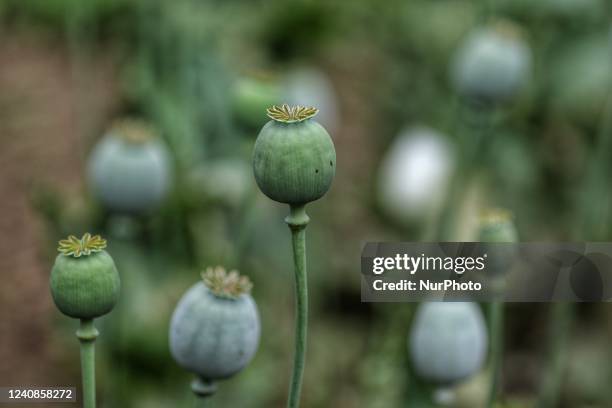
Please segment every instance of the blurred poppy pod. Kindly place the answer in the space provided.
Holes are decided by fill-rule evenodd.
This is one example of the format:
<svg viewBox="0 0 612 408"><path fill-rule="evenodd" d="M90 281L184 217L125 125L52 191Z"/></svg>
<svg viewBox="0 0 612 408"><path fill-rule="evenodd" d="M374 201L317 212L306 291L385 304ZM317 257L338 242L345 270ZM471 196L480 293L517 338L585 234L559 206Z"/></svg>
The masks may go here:
<svg viewBox="0 0 612 408"><path fill-rule="evenodd" d="M202 275L203 281L197 283L188 290L178 303L171 319L169 337L171 354L180 366L193 373L201 380L207 383L231 377L240 371L251 361L258 347L260 335L260 321L256 304L249 293L252 286L248 278L233 271L228 273L221 267L207 269Z"/></svg>
<svg viewBox="0 0 612 408"><path fill-rule="evenodd" d="M415 315L409 337L409 351L415 372L423 379L443 387L452 385L477 373L481 368L485 360L488 344L488 337L482 312L476 304L468 302L425 302L420 305Z"/></svg>
<svg viewBox="0 0 612 408"><path fill-rule="evenodd" d="M480 28L469 34L463 44L456 53L451 69L451 77L458 92L469 99L489 103L495 103L502 102L514 96L527 81L531 68L531 53L527 44L522 40L518 30L513 24L506 22L499 22L492 27Z"/></svg>
<svg viewBox="0 0 612 408"><path fill-rule="evenodd" d="M64 240L60 241L58 250L60 253L56 259L51 272L50 284L53 300L60 311L67 316L82 319L91 319L99 317L111 311L118 300L120 288L120 279L112 257L105 251L106 241L97 235L85 234L81 239L71 236Z"/></svg>
<svg viewBox="0 0 612 408"><path fill-rule="evenodd" d="M233 208L239 207L253 189L251 169L247 161L235 158L233 159L216 159L197 167L189 174L188 183L189 186L188 193L193 194L194 203L201 205L202 201L220 204Z"/></svg>
<svg viewBox="0 0 612 408"><path fill-rule="evenodd" d="M397 10L404 23L397 27L400 32L398 39L403 45L409 44L437 64L446 65L449 57L461 39L474 25L478 10L477 5L472 2L464 0L441 0L432 2L421 2L417 7L409 3L404 3L404 9Z"/></svg>
<svg viewBox="0 0 612 408"><path fill-rule="evenodd" d="M495 277L507 272L515 261L518 254L517 249L515 245L507 245L518 242L518 235L510 212L502 209L492 209L481 216L478 238L483 248L482 252L488 254L487 264L485 272L491 277Z"/></svg>
<svg viewBox="0 0 612 408"><path fill-rule="evenodd" d="M116 359L124 361L132 367L138 367L144 370L160 370L162 360L166 366L173 363L167 361L168 349L168 338L167 334L168 322L175 306L169 302L167 297L160 294L176 293L174 284L162 284L157 277L152 277L149 266L141 263L133 247L119 246L115 255L121 261L120 266L128 272L122 276L122 291L127 295L122 297L121 302L116 306L114 318L104 320L102 327L108 337L116 340L107 343L107 349Z"/></svg>
<svg viewBox="0 0 612 408"><path fill-rule="evenodd" d="M171 167L169 155L166 147L154 135L152 129L142 122L135 120L124 120L115 125L95 146L91 154L88 165L88 175L90 187L94 196L100 200L103 205L112 211L127 213L145 213L155 208L166 196L170 187L171 179Z"/></svg>
<svg viewBox="0 0 612 408"><path fill-rule="evenodd" d="M479 241L483 242L510 243L517 242L518 238L518 235L510 212L502 209L492 209L481 215L479 230Z"/></svg>
<svg viewBox="0 0 612 408"><path fill-rule="evenodd" d="M256 182L263 193L273 200L292 205L303 205L320 198L329 190L335 173L336 155L332 139L324 128L312 118L317 113L317 109L307 107L282 105L268 109L268 116L272 119L262 128L255 143L253 155L253 166Z"/></svg>
<svg viewBox="0 0 612 408"><path fill-rule="evenodd" d="M327 129L332 133L339 127L339 112L337 96L331 80L326 73L317 68L303 67L292 71L285 78L283 84L283 93L284 99L289 105L314 106L318 107L318 121Z"/></svg>
<svg viewBox="0 0 612 408"><path fill-rule="evenodd" d="M280 103L282 97L281 86L272 78L261 76L244 76L237 79L233 84L232 97L232 101L233 109L237 119L246 126L254 128L258 128L264 124L265 120L261 113L270 106Z"/></svg>
<svg viewBox="0 0 612 408"><path fill-rule="evenodd" d="M453 149L446 137L431 128L423 127L414 127L402 131L386 152L379 167L377 188L379 205L386 213L396 221L404 224L432 216L439 212L447 189L454 163Z"/></svg>

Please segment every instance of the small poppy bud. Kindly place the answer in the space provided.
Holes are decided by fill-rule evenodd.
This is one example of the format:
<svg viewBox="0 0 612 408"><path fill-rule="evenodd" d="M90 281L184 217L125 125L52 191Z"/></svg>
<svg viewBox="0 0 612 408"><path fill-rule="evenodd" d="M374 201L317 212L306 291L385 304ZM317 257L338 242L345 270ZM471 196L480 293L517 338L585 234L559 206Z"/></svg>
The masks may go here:
<svg viewBox="0 0 612 408"><path fill-rule="evenodd" d="M512 217L511 213L502 209L492 209L482 215L479 228L479 241L484 242L510 243L517 242L518 236Z"/></svg>
<svg viewBox="0 0 612 408"><path fill-rule="evenodd" d="M492 277L498 276L505 273L509 270L516 259L517 253L517 249L515 245L503 245L518 242L518 235L510 212L502 209L493 209L484 214L481 218L479 230L478 239L483 245L483 252L488 254L488 258L486 271Z"/></svg>

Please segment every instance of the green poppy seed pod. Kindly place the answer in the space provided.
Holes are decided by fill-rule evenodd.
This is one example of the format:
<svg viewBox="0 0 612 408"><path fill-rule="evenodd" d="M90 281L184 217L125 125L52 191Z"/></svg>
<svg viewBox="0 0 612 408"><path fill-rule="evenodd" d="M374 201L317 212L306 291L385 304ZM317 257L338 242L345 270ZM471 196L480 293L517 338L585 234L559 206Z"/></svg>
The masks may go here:
<svg viewBox="0 0 612 408"><path fill-rule="evenodd" d="M488 337L482 312L476 304L468 302L425 302L420 305L415 315L409 337L409 351L415 372L424 379L440 386L450 386L477 373L481 368L485 360L488 344Z"/></svg>
<svg viewBox="0 0 612 408"><path fill-rule="evenodd" d="M170 187L171 177L170 159L167 149L159 140L155 138L152 130L143 123L133 120L125 120L116 125L97 143L92 152L88 165L88 176L90 187L94 196L100 200L104 206L113 211L127 213L144 213L152 210L165 198Z"/></svg>
<svg viewBox="0 0 612 408"><path fill-rule="evenodd" d="M483 248L482 252L487 254L487 265L485 271L491 277L499 276L507 272L515 261L518 253L517 249L515 245L504 245L518 242L518 235L510 212L502 209L491 209L481 217L478 238Z"/></svg>
<svg viewBox="0 0 612 408"><path fill-rule="evenodd" d="M228 273L222 268L218 267L214 269L210 268L202 275L203 281L192 286L180 300L174 312L171 320L169 338L171 354L179 365L195 374L202 380L210 382L231 377L243 369L253 358L259 344L260 332L260 321L256 305L249 293L252 285L248 279L234 271Z"/></svg>
<svg viewBox="0 0 612 408"><path fill-rule="evenodd" d="M118 300L120 288L120 279L112 257L105 251L106 241L99 236L92 236L86 233L80 240L71 235L68 239L60 241L58 249L60 253L57 257L51 272L50 284L53 300L60 311L67 316L82 319L93 319L106 314L112 310Z"/></svg>
<svg viewBox="0 0 612 408"><path fill-rule="evenodd" d="M298 106L291 107L284 105L268 108L268 116L272 119L261 130L256 141L253 154L253 166L256 182L263 193L273 200L292 205L304 205L320 198L329 190L335 173L336 155L332 139L324 128L311 118L317 113L317 109Z"/></svg>
<svg viewBox="0 0 612 408"><path fill-rule="evenodd" d="M527 44L523 42L517 29L510 23L501 22L490 28L481 28L469 35L455 57L451 72L453 81L459 93L470 99L492 103L505 101L515 95L527 81L531 66L531 54Z"/></svg>

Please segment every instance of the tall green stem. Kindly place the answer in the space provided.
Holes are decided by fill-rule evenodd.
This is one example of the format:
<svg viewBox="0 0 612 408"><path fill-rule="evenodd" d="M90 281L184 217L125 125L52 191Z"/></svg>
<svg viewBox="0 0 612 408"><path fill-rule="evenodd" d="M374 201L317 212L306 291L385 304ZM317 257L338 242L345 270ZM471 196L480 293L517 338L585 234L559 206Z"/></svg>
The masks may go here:
<svg viewBox="0 0 612 408"><path fill-rule="evenodd" d="M307 338L308 308L307 276L306 257L306 248L305 231L309 218L305 211L305 205L292 205L290 208L290 214L285 219L291 230L294 259L295 279L296 307L295 334L295 341L294 362L287 406L291 408L299 407L301 389L304 369Z"/></svg>
<svg viewBox="0 0 612 408"><path fill-rule="evenodd" d="M194 407L195 408L210 408L211 406L209 398L205 397L197 397Z"/></svg>
<svg viewBox="0 0 612 408"><path fill-rule="evenodd" d="M491 337L491 374L492 374L487 406L491 408L494 406L498 391L499 386L503 353L504 323L504 303L495 299L489 305L489 317Z"/></svg>
<svg viewBox="0 0 612 408"><path fill-rule="evenodd" d="M452 131L457 133L460 152L455 172L449 185L449 189L440 216L436 239L444 241L458 240L456 215L463 203L467 186L482 163L481 157L490 138L488 137L493 125L493 111L465 102L456 108L456 116Z"/></svg>
<svg viewBox="0 0 612 408"><path fill-rule="evenodd" d="M607 187L610 181L609 172L610 152L612 148L612 90L606 104L598 133L596 142L591 154L591 159L586 172L584 193L581 195L580 208L575 212L583 217L575 224L579 227L576 231L579 240L605 240L609 233L609 227L605 221L609 215L607 211L607 203L609 199Z"/></svg>
<svg viewBox="0 0 612 408"><path fill-rule="evenodd" d="M76 334L80 342L81 356L82 386L82 390L83 408L95 408L96 404L95 373L95 340L99 333L95 327L93 319L81 319L80 323L80 327L77 331Z"/></svg>
<svg viewBox="0 0 612 408"><path fill-rule="evenodd" d="M537 405L538 408L552 408L558 405L560 391L567 360L567 351L573 317L573 304L568 302L560 302L551 305L551 320L550 341L548 363L545 374L543 377L544 381Z"/></svg>
<svg viewBox="0 0 612 408"><path fill-rule="evenodd" d="M203 378L196 377L191 384L191 388L196 397L194 408L203 408L211 406L210 397L217 391L217 386L215 382L202 379Z"/></svg>

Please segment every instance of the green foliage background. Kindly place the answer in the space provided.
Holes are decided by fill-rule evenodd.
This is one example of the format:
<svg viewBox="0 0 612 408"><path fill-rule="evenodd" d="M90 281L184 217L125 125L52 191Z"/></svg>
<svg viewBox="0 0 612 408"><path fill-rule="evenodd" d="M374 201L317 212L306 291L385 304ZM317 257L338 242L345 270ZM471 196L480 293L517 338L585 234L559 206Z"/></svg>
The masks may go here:
<svg viewBox="0 0 612 408"><path fill-rule="evenodd" d="M32 203L46 223L45 245L50 265L56 239L88 231L104 235L121 274L123 291L118 307L102 321L98 350L100 407L191 407L190 377L176 366L168 353L167 334L170 315L178 299L206 266L222 264L250 275L263 321L261 346L253 363L240 375L222 384L213 404L220 407L276 407L284 404L292 351L293 293L289 233L283 222L285 208L273 204L259 193L250 174L250 153L259 126L266 122L260 99L237 94L237 80L246 78L275 96L286 74L300 67L316 67L331 79L339 102L339 124L332 134L338 154L338 174L329 196L310 207L312 221L308 231L311 305L310 334L303 407L403 407L432 406L429 386L418 381L411 372L405 345L414 305L360 304L359 253L364 240L422 240L428 227L420 221L401 227L381 211L375 197L377 168L386 149L405 125L425 124L446 133L458 146L471 140L462 137L462 105L449 80L449 67L455 51L472 28L503 17L519 24L533 52L533 70L528 86L511 102L494 111L485 155L478 164L478 176L464 187L475 195L449 204L459 218L461 209L500 206L512 210L522 241L612 239L610 216L612 48L609 4L601 0L502 0L485 2L465 0L366 1L336 2L306 0L284 1L5 0L0 3L2 33L34 31L69 47L74 84L86 94L89 74L86 67L100 55L109 55L119 74L119 105L106 121L126 115L143 117L155 126L172 153L175 175L172 193L155 214L129 218L108 213L84 189L68 197L55 185L33 194ZM584 304L574 309L573 331L562 345L554 343L568 314L550 315L548 305L509 305L504 364L504 386L499 407L533 407L552 369L545 353L562 346L563 368L558 406L611 406L612 357L609 347L612 314L605 304ZM486 388L485 374L462 387L460 403L473 408ZM54 335L65 349L77 348L70 322L55 313ZM66 357L64 377L71 384L78 383L78 360ZM81 154L85 157L104 129L100 126L96 134L84 134ZM212 168L228 161L237 172L237 187L227 171ZM457 237L470 239L469 227ZM224 194L235 186L237 194Z"/></svg>

